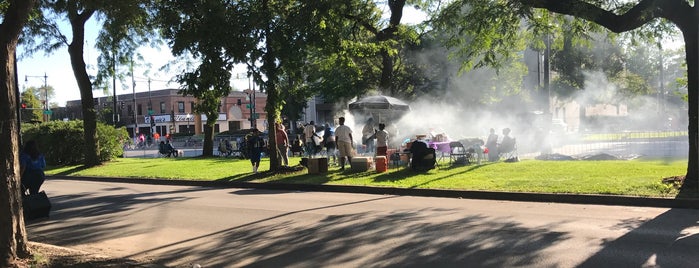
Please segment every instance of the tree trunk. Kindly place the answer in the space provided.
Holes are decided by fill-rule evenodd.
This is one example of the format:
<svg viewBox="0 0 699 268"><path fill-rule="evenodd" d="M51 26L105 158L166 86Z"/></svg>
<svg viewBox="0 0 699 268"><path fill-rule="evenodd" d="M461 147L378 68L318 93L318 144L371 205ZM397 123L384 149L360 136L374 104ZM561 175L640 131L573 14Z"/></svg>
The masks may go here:
<svg viewBox="0 0 699 268"><path fill-rule="evenodd" d="M89 166L100 165L100 158L98 157L99 145L97 141L96 122L97 116L94 104L92 90L92 84L86 69L86 64L83 57L84 49L85 27L85 23L94 12L92 11L86 11L79 15L76 14L70 19L73 35L71 43L68 47L72 69L80 91L83 117L84 139L83 151L84 153L84 165Z"/></svg>
<svg viewBox="0 0 699 268"><path fill-rule="evenodd" d="M215 117L212 116L207 114L207 121L205 125L204 126L204 143L202 147L202 156L213 156L214 144L214 139L213 141L214 133L214 128L216 120L217 119L214 119L212 123L209 123L210 119L212 118L218 118L218 114L215 114Z"/></svg>
<svg viewBox="0 0 699 268"><path fill-rule="evenodd" d="M0 146L0 161L2 165L0 169L0 177L5 181L0 187L0 267L10 267L15 266L14 262L19 257L25 257L30 254L27 244L27 237L23 215L21 199L19 164L19 130L17 114L16 61L15 56L18 37L27 20L29 13L36 1L26 0L28 1L9 1L9 5L2 15L4 21L0 25L0 62L0 107Z"/></svg>
<svg viewBox="0 0 699 268"><path fill-rule="evenodd" d="M693 22L688 29L682 29L685 43L687 69L688 89L688 127L689 143L688 164L686 176L680 193L697 193L699 190L699 129L699 42L699 28L697 24Z"/></svg>
<svg viewBox="0 0 699 268"><path fill-rule="evenodd" d="M281 104L279 89L277 88L278 74L278 69L276 57L276 52L272 43L277 40L271 40L273 35L271 27L272 23L271 12L269 12L269 1L264 0L263 3L263 9L266 15L267 26L264 30L265 38L265 45L266 51L262 58L263 64L262 68L265 72L267 78L265 91L267 95L265 110L267 113L267 118L269 143L268 145L270 161L270 171L276 171L281 165L280 156L276 153L276 130L275 123L279 117Z"/></svg>
<svg viewBox="0 0 699 268"><path fill-rule="evenodd" d="M281 165L280 153L283 153L277 151L277 145L279 141L276 140L276 128L275 123L278 119L278 116L280 113L277 108L280 106L280 95L278 89L274 83L268 81L266 90L267 96L267 103L265 109L267 114L268 132L269 143L268 145L270 161L270 170L274 171L278 170Z"/></svg>

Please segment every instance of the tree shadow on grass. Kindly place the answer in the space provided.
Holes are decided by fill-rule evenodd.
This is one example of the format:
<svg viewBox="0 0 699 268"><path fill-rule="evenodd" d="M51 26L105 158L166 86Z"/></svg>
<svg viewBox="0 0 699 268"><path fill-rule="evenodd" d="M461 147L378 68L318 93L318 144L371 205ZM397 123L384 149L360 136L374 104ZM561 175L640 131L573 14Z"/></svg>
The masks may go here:
<svg viewBox="0 0 699 268"><path fill-rule="evenodd" d="M55 175L71 175L78 172L89 169L90 167L84 165L80 165L64 171L58 173Z"/></svg>
<svg viewBox="0 0 699 268"><path fill-rule="evenodd" d="M458 170L457 172L446 173L446 175L440 177L426 182L427 183L455 176L465 175L473 171L481 168L491 164L481 164L483 165L461 166L452 166L448 168L444 168L434 169L430 171L426 172L415 171L409 168L404 168L397 171L394 171L382 174L374 178L374 182L393 182L402 180L430 172L443 173L447 171L451 171Z"/></svg>

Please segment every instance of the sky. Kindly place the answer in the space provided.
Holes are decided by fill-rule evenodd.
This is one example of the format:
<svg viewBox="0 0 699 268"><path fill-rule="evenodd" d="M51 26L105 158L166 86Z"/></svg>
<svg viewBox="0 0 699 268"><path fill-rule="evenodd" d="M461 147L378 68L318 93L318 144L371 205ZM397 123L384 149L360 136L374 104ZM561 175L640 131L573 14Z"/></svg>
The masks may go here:
<svg viewBox="0 0 699 268"><path fill-rule="evenodd" d="M80 100L80 95L74 75L71 68L69 55L65 46L59 49L50 55L40 52L28 56L23 54L23 49L20 45L18 49L18 83L21 91L30 87L38 88L46 84L54 88L55 93L53 98L48 103L55 103L63 107L68 100ZM167 47L156 48L144 47L139 50L145 61L153 67L149 70L137 68L134 72L136 86L135 92L148 92L148 78L151 78L150 90L156 90L170 88L179 88L179 84L170 81L178 74L174 72L165 73L157 70L174 58ZM91 76L97 72L95 68L99 52L93 47L96 39L100 24L93 18L86 23L86 38L84 58L89 67L88 72ZM231 82L234 90L240 90L247 89L249 84L244 66L237 66L232 72L234 78ZM411 7L405 7L403 23L416 23L424 20L425 15ZM131 82L128 78L124 86L117 80L116 95L132 93ZM110 95L114 92L111 88L107 94L99 90L93 91L94 98ZM64 23L60 26L69 30L68 24ZM65 31L64 34L70 34L70 31ZM118 68L128 68L126 65Z"/></svg>

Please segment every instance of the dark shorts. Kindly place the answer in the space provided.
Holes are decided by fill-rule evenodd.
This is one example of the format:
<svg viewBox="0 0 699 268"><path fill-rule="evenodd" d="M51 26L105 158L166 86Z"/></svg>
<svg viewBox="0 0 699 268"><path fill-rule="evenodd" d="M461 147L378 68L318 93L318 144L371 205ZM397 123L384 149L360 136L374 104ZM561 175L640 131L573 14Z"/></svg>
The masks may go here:
<svg viewBox="0 0 699 268"><path fill-rule="evenodd" d="M376 155L381 156L387 156L387 148L389 147L377 147L377 151Z"/></svg>
<svg viewBox="0 0 699 268"><path fill-rule="evenodd" d="M330 150L334 150L336 149L336 145L334 141L330 141L332 142L326 142L324 146L325 146L326 149Z"/></svg>
<svg viewBox="0 0 699 268"><path fill-rule="evenodd" d="M261 158L261 154L262 150L259 148L254 148L252 149L251 150L250 161L253 163L260 162Z"/></svg>

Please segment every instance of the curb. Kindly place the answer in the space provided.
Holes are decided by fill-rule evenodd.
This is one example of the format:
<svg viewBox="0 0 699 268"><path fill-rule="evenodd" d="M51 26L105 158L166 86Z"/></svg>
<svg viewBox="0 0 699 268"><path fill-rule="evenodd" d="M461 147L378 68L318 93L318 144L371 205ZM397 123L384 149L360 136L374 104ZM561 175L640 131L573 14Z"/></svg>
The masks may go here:
<svg viewBox="0 0 699 268"><path fill-rule="evenodd" d="M174 180L134 178L98 177L53 175L46 178L70 180L144 184L194 186L224 188L241 188L275 190L297 191L337 192L388 195L432 197L474 199L508 201L579 204L600 205L648 207L699 209L699 199L687 198L663 198L605 195L559 194L534 193L457 190L427 189L380 187L328 185L293 184L285 183L262 183L227 181Z"/></svg>

